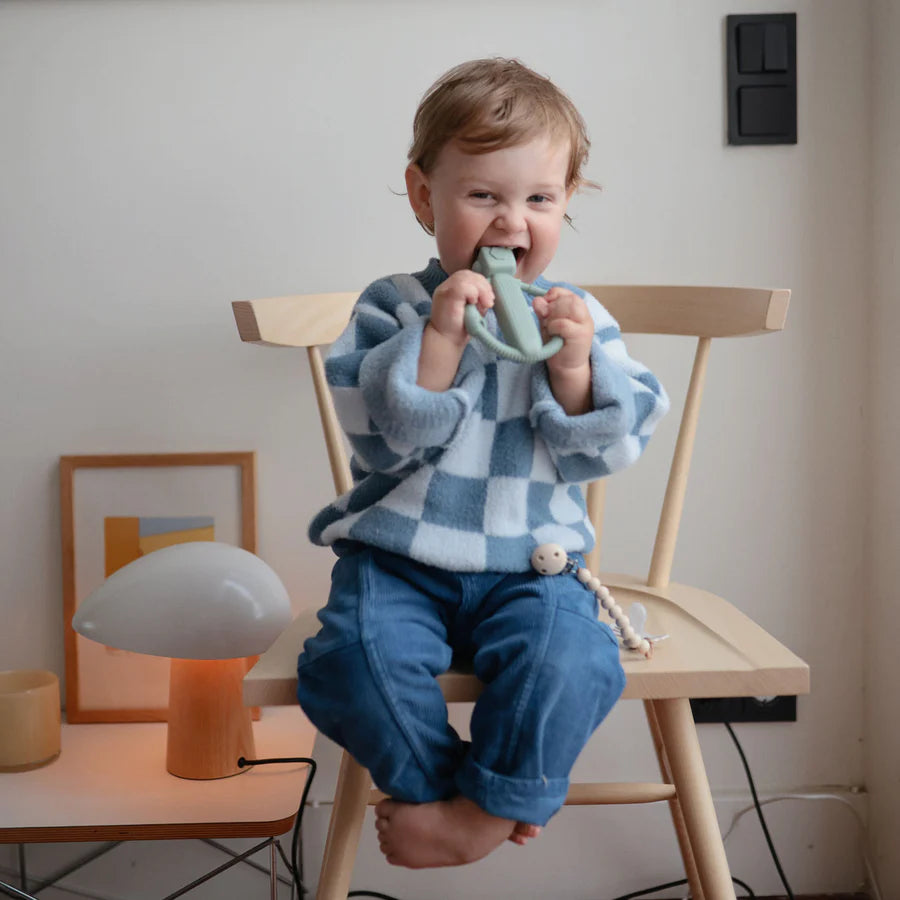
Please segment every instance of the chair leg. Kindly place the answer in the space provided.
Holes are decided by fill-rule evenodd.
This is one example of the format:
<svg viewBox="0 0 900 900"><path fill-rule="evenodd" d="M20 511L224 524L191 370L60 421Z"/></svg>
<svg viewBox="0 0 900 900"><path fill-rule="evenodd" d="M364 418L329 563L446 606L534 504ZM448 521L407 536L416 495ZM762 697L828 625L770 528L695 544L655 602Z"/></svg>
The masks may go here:
<svg viewBox="0 0 900 900"><path fill-rule="evenodd" d="M677 795L668 803L689 887L692 900L704 900L703 891L689 839L680 802ZM657 756L662 782L672 783L671 773L653 701L644 699L644 708L655 751Z"/></svg>
<svg viewBox="0 0 900 900"><path fill-rule="evenodd" d="M357 763L348 753L344 751L342 759L329 826L320 877L315 900L346 900L348 893L372 780L367 770Z"/></svg>
<svg viewBox="0 0 900 900"><path fill-rule="evenodd" d="M687 832L706 900L735 900L735 892L713 803L689 701L684 698L653 701L660 733L673 780L679 798Z"/></svg>

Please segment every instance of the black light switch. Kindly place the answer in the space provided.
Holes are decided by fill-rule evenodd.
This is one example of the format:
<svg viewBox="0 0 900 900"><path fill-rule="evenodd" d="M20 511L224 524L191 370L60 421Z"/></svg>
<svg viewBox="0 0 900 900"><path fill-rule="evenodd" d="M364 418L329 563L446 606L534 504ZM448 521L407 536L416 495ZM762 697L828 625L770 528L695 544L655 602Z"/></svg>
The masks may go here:
<svg viewBox="0 0 900 900"><path fill-rule="evenodd" d="M730 15L726 19L728 70L728 139L730 144L772 144L797 142L796 99L796 14Z"/></svg>
<svg viewBox="0 0 900 900"><path fill-rule="evenodd" d="M772 23L765 26L764 49L764 69L768 72L788 72L788 37L786 25L778 23Z"/></svg>
<svg viewBox="0 0 900 900"><path fill-rule="evenodd" d="M763 58L765 35L765 25L745 24L737 27L738 70L742 73L757 73L763 71Z"/></svg>
<svg viewBox="0 0 900 900"><path fill-rule="evenodd" d="M738 97L739 113L738 121L741 134L751 137L774 136L783 134L790 130L792 123L792 108L788 89L784 87L771 86L769 87L744 87L739 89Z"/></svg>

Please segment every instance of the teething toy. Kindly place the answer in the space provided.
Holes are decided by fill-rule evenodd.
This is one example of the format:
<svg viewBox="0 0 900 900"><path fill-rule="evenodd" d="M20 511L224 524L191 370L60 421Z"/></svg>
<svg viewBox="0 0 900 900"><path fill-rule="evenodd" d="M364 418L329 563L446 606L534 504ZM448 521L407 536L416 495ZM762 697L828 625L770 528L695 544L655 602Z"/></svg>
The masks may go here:
<svg viewBox="0 0 900 900"><path fill-rule="evenodd" d="M548 291L522 282L515 278L516 261L512 248L500 247L481 247L472 269L486 277L490 282L495 294L494 310L502 333L507 343L502 342L489 331L483 318L474 305L467 305L464 315L466 328L469 334L479 339L492 351L505 358L518 362L533 363L547 359L561 349L564 341L558 336L552 337L546 344L542 344L540 332L531 309L523 295L523 291L533 296L543 296Z"/></svg>
<svg viewBox="0 0 900 900"><path fill-rule="evenodd" d="M653 638L643 635L643 621L639 632L634 626L628 616L616 602L608 588L586 568L579 566L576 560L568 556L561 546L552 543L539 545L531 556L532 567L542 575L553 575L572 572L582 584L595 594L601 607L606 610L615 623L615 629L625 648L638 651L648 658L652 655L653 642L664 637ZM641 607L637 612L645 619L647 613L639 603L633 607Z"/></svg>

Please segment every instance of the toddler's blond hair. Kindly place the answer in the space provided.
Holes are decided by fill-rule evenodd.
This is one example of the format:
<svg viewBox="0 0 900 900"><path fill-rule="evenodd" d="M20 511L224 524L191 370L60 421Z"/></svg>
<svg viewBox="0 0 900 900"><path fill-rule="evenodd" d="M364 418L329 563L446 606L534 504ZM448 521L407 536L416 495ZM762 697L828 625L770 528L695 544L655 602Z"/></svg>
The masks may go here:
<svg viewBox="0 0 900 900"><path fill-rule="evenodd" d="M583 119L569 97L547 78L535 72L516 59L488 58L465 62L449 70L432 85L422 98L414 117L412 142L408 154L409 162L418 166L427 175L433 170L440 152L449 142L455 141L465 153L479 154L521 144L542 135L569 142L570 158L566 178L567 189L594 185L583 177L582 171L588 157L590 145Z"/></svg>

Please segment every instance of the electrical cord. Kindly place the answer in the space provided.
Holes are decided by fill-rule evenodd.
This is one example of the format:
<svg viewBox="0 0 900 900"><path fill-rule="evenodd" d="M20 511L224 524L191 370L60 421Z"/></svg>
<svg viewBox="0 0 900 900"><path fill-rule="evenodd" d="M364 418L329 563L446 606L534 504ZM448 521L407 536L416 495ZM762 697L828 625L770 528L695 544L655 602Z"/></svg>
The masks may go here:
<svg viewBox="0 0 900 900"><path fill-rule="evenodd" d="M614 898L614 900L635 900L644 897L648 894L656 893L663 890L688 884L687 879L680 879L633 892ZM752 889L744 882L736 877L732 877L732 881L748 893L746 893L747 898L755 898L756 896Z"/></svg>
<svg viewBox="0 0 900 900"><path fill-rule="evenodd" d="M724 725L734 743L740 757L750 789L753 800L753 807L757 813L768 848L789 900L795 900L794 895L789 885L767 826L762 810L751 771L743 749L730 723L725 721ZM680 880L618 897L614 900L633 900L646 894L686 884L686 880ZM749 892L747 896L755 896L747 885L737 879L731 879ZM730 828L725 837L731 832Z"/></svg>
<svg viewBox="0 0 900 900"><path fill-rule="evenodd" d="M298 852L302 819L308 797L317 769L317 765L314 759L303 757L291 758L283 757L252 760L241 757L238 761L239 768L258 765L297 763L306 763L311 768L301 796L299 808L292 831L291 852L291 864L287 866L290 872L300 900L307 891L302 882L302 855ZM348 898L355 897L370 897L379 900L399 900L392 896L374 891L362 890L355 890L348 893Z"/></svg>
<svg viewBox="0 0 900 900"><path fill-rule="evenodd" d="M241 757L238 761L238 767L274 764L301 763L307 764L310 770L301 796L298 812L295 818L292 834L291 847L291 863L288 867L298 894L298 900L301 900L306 890L303 885L301 876L302 868L302 861L299 857L298 853L300 829L306 803L317 769L317 764L314 759L305 757L291 758L287 757L258 759L254 760Z"/></svg>
<svg viewBox="0 0 900 900"><path fill-rule="evenodd" d="M882 896L876 875L865 844L865 838L867 831L866 825L860 813L848 799L836 793L824 792L791 792L778 794L761 801L759 805L764 806L772 803L788 801L835 801L845 806L853 815L859 831L860 852L866 872L868 890L873 894L873 900L882 900ZM730 826L723 836L723 842L727 841L741 818L746 814L755 810L755 806L751 803L734 814Z"/></svg>
<svg viewBox="0 0 900 900"><path fill-rule="evenodd" d="M728 732L739 754L748 782L753 800L764 836L774 863L786 892L789 900L795 900L794 895L788 882L767 826L760 802L757 793L754 780L747 760L742 747L730 723L724 722L724 726Z"/></svg>
<svg viewBox="0 0 900 900"><path fill-rule="evenodd" d="M364 890L355 890L348 893L348 898L357 897L364 897L377 898L377 900L398 900L394 897L380 892Z"/></svg>
<svg viewBox="0 0 900 900"><path fill-rule="evenodd" d="M762 806L775 802L787 800L836 800L847 806L853 813L862 834L865 830L865 825L859 813L847 799L835 794L824 793L779 795L760 802L745 753L730 723L723 723L738 751L748 782L753 800L753 804L739 811L733 818L730 826L723 836L723 843L730 836L739 820L745 813L755 810L759 819L769 850L783 885L790 900L794 900L794 896L787 881L762 812ZM646 894L685 884L686 879L661 885L615 898L615 900L633 900ZM863 849L863 857L870 888L874 893L876 900L881 900L881 895L870 860ZM748 886L735 877L731 879L747 891L750 898L755 896Z"/></svg>
<svg viewBox="0 0 900 900"><path fill-rule="evenodd" d="M300 865L298 861L297 850L302 817L306 802L316 771L316 762L310 758L280 758L253 760L241 758L238 762L238 767L276 763L307 763L310 767L310 774L306 781L292 835L292 862L291 873L301 899L305 890L299 875ZM724 722L724 726L728 732L737 750L742 763L762 830L772 858L789 900L796 900L788 882L770 834L757 793L755 783L744 751L730 723ZM635 900L646 895L686 884L687 879L680 879L619 896L614 900ZM359 890L349 892L348 897L370 897L379 900L398 900L390 895L372 891ZM752 898L756 896L750 887L739 879L732 877L732 881L746 891L748 897Z"/></svg>

